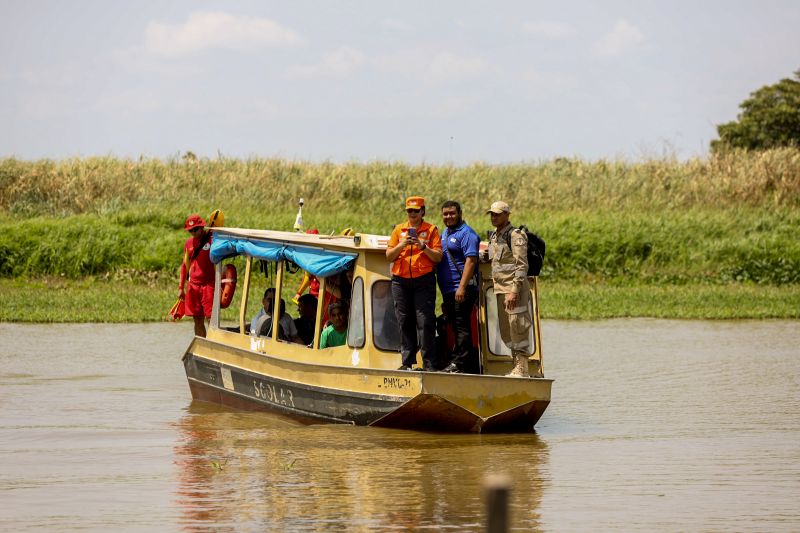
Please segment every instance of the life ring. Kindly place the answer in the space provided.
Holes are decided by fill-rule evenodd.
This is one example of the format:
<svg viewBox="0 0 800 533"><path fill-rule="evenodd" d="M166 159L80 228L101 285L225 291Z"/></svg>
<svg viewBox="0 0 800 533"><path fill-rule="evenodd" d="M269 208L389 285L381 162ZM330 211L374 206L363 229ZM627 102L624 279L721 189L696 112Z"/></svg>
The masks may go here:
<svg viewBox="0 0 800 533"><path fill-rule="evenodd" d="M223 269L221 282L222 286L220 300L220 307L224 309L228 308L232 302L236 287L237 279L237 272L235 266L231 264L226 264Z"/></svg>

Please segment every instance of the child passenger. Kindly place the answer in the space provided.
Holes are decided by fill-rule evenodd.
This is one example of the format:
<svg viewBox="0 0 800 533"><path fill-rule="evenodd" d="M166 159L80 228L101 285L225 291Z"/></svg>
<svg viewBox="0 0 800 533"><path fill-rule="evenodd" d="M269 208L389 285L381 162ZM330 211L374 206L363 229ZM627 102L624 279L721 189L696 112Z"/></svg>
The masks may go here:
<svg viewBox="0 0 800 533"><path fill-rule="evenodd" d="M330 323L323 331L321 335L320 345L320 349L343 345L346 343L347 333L347 309L342 302L334 302L328 306L328 312Z"/></svg>

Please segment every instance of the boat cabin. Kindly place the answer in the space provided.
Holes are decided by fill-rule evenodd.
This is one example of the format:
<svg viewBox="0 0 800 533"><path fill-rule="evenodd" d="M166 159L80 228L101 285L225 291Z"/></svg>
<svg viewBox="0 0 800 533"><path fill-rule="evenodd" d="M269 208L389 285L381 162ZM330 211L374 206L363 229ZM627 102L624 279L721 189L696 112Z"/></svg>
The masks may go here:
<svg viewBox="0 0 800 533"><path fill-rule="evenodd" d="M215 300L207 338L225 345L295 361L354 368L396 370L400 364L400 330L395 316L391 287L390 264L384 256L388 237L368 234L344 235L315 235L303 233L232 228L215 228L211 257L216 266ZM479 264L479 297L473 321L475 352L472 374L505 375L511 368L510 351L501 340L497 323L497 311L489 264ZM543 377L536 277L531 279L531 313L532 319L530 369L531 377ZM330 321L327 305L336 300L346 303L346 335L341 332L332 336L345 339L343 344L325 347L322 341L325 328ZM295 297L315 280L319 284L316 310L312 313ZM439 351L452 349L452 336L439 318ZM449 357L440 355L442 368L449 363ZM300 310L308 317L298 321ZM418 366L422 364L418 353Z"/></svg>

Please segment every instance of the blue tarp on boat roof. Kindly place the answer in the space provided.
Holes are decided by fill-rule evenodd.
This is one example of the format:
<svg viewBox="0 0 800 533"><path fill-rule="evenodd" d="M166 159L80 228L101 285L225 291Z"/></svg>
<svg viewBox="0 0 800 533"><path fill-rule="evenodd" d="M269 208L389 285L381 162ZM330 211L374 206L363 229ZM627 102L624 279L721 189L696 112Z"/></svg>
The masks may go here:
<svg viewBox="0 0 800 533"><path fill-rule="evenodd" d="M350 269L356 258L356 254L316 248L287 243L266 242L220 234L215 234L210 251L211 261L216 264L227 258L239 255L247 255L260 259L271 261L290 260L304 270L318 277L327 277Z"/></svg>

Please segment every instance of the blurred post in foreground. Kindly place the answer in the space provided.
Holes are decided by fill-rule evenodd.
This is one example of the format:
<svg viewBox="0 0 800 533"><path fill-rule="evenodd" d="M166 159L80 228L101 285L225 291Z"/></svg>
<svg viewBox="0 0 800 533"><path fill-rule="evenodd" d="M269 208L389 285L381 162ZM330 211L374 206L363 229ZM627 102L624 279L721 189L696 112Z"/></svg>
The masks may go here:
<svg viewBox="0 0 800 533"><path fill-rule="evenodd" d="M505 474L489 474L484 483L487 506L487 527L486 531L489 533L506 533L508 530L508 512L509 498L511 487L511 479L509 475Z"/></svg>

